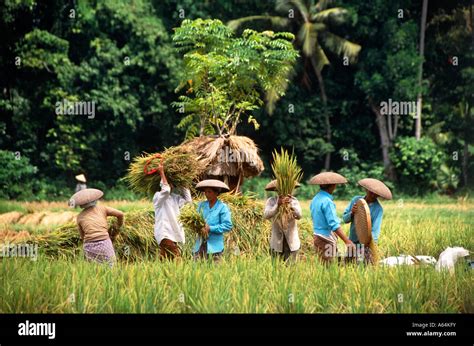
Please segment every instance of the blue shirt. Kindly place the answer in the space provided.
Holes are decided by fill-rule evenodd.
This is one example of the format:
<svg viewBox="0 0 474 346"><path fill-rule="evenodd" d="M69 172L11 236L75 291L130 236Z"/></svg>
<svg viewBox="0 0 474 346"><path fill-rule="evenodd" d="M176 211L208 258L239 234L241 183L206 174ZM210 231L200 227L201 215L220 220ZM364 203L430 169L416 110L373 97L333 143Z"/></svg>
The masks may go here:
<svg viewBox="0 0 474 346"><path fill-rule="evenodd" d="M340 226L340 220L337 216L335 203L333 201L333 196L329 193L321 189L315 196L312 201L310 207L311 215L313 222L313 226L314 234L322 235L327 237L331 236L331 232L336 231Z"/></svg>
<svg viewBox="0 0 474 346"><path fill-rule="evenodd" d="M233 227L231 219L231 213L229 207L224 203L219 200L218 199L211 209L208 201L203 201L198 204L198 211L201 212L206 222L210 226L209 236L207 240L207 253L210 254L222 252L224 249L224 233L230 231ZM202 238L198 237L193 249L193 253L198 252L202 242Z"/></svg>
<svg viewBox="0 0 474 346"><path fill-rule="evenodd" d="M372 237L375 242L377 242L381 230L381 226L383 215L383 209L381 205L377 199L372 203L368 204L370 212L372 228ZM354 223L352 223L351 211L353 206L359 199L364 198L364 196L355 196L351 201L345 210L343 215L343 219L345 223L351 223L349 239L354 242L359 242L355 229Z"/></svg>

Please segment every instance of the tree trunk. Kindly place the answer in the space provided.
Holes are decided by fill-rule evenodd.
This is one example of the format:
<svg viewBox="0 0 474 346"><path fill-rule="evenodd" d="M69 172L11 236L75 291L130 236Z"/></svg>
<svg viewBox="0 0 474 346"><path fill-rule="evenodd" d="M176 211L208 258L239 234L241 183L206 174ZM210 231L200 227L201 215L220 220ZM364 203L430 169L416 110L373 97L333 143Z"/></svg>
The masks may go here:
<svg viewBox="0 0 474 346"><path fill-rule="evenodd" d="M395 169L389 155L389 151L393 144L393 142L389 135L388 130L387 120L385 116L381 114L379 107L374 104L372 100L369 100L371 108L374 113L376 117L376 121L379 131L380 138L381 142L382 154L384 168L386 177L392 181L396 181L396 174Z"/></svg>
<svg viewBox="0 0 474 346"><path fill-rule="evenodd" d="M327 109L327 97L325 89L324 81L322 77L321 71L318 70L314 61L312 59L312 63L318 82L322 101L324 106L324 110L326 138L327 143L331 145L332 137L332 133L330 121L330 116ZM331 162L331 152L327 152L325 158L324 170L329 171Z"/></svg>
<svg viewBox="0 0 474 346"><path fill-rule="evenodd" d="M420 90L418 94L417 101L417 111L415 131L415 136L418 141L421 137L421 132L422 124L421 120L422 116L422 94L421 90L422 86L423 68L425 38L426 22L427 14L428 0L423 0L422 11L421 23L420 34L420 52L419 54L421 59L419 69L418 78L418 82Z"/></svg>
<svg viewBox="0 0 474 346"><path fill-rule="evenodd" d="M469 158L469 150L468 146L469 146L467 138L467 133L464 140L463 157L462 164L463 182L463 186L466 187L468 186L468 182L469 178L468 176Z"/></svg>

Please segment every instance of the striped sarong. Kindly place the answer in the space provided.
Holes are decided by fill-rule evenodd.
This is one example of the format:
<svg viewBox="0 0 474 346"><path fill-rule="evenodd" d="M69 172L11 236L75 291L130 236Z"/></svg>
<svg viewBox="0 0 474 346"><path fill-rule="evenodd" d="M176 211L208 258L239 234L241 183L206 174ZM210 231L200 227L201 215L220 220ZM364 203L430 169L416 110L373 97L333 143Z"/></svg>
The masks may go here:
<svg viewBox="0 0 474 346"><path fill-rule="evenodd" d="M84 253L87 260L102 263L107 263L111 266L114 264L116 257L112 242L109 237L108 239L99 241L91 242L84 243Z"/></svg>
<svg viewBox="0 0 474 346"><path fill-rule="evenodd" d="M327 263L331 262L336 258L338 254L337 249L337 239L332 233L331 236L327 237L320 235L314 235L314 245L316 252L320 258L324 262L322 263Z"/></svg>

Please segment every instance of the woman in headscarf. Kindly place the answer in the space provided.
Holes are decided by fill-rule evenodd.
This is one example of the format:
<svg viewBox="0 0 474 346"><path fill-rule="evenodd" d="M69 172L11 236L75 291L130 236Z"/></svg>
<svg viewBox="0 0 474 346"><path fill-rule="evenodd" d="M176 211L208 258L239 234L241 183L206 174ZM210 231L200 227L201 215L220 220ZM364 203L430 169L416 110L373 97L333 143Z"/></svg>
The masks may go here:
<svg viewBox="0 0 474 346"><path fill-rule="evenodd" d="M272 232L270 240L270 247L273 255L281 256L286 262L289 258L292 262L296 261L298 251L301 245L298 232L297 224L296 220L301 219L302 215L301 207L297 199L291 195L286 196L278 196L270 197L266 202L264 213L264 219L272 219ZM286 229L282 229L281 223L275 218L280 207L285 204L289 204L292 212ZM277 180L273 180L265 186L265 190L270 191L276 191ZM297 182L296 187L301 186Z"/></svg>
<svg viewBox="0 0 474 346"><path fill-rule="evenodd" d="M70 200L70 205L79 206L83 209L76 219L80 234L83 243L84 253L87 260L100 262L102 263L107 262L110 266L114 263L116 258L114 248L108 230L107 216L113 216L117 218L117 223L115 227L118 231L123 224L124 214L119 210L105 206L99 205L96 203L103 195L102 191L95 189L83 189L72 196Z"/></svg>
<svg viewBox="0 0 474 346"><path fill-rule="evenodd" d="M343 216L344 223L351 223L349 238L357 247L360 247L360 242L357 236L354 223L352 223L354 213L356 212L356 202L360 199L364 198L369 206L372 230L371 232L373 241L377 244L380 234L383 215L383 209L378 200L379 197L388 200L392 199L392 194L390 190L382 181L371 178L366 178L358 181L358 184L364 188L366 192L365 196L355 196L351 201L345 210ZM362 254L366 263L372 263L373 259L371 251L369 248L364 246Z"/></svg>
<svg viewBox="0 0 474 346"><path fill-rule="evenodd" d="M224 233L228 232L233 228L231 217L231 213L229 207L224 203L218 199L218 195L224 190L229 192L229 187L221 181L212 179L200 181L195 188L205 193L206 201L198 203L198 212L202 213L206 223L203 232L203 237L199 236L196 241L195 245L193 249L193 254L195 259L211 257L216 261L220 259L224 250Z"/></svg>
<svg viewBox="0 0 474 346"><path fill-rule="evenodd" d="M155 211L155 223L154 234L160 248L160 259L173 259L180 256L180 249L178 244L185 244L185 234L182 226L178 219L180 210L186 203L193 203L189 189L183 188L182 195L175 193L174 188L168 181L164 172L163 164L159 164L158 169L161 176L160 185L162 189L154 194L153 203Z"/></svg>
<svg viewBox="0 0 474 346"><path fill-rule="evenodd" d="M339 219L336 213L336 208L333 195L337 184L347 183L347 180L343 176L333 172L323 172L311 178L310 183L320 185L320 190L313 199L310 206L311 214L313 222L314 238L314 245L317 253L324 263L328 263L334 260L337 255L337 239L336 234L351 250L354 246L353 242L346 236L342 230Z"/></svg>

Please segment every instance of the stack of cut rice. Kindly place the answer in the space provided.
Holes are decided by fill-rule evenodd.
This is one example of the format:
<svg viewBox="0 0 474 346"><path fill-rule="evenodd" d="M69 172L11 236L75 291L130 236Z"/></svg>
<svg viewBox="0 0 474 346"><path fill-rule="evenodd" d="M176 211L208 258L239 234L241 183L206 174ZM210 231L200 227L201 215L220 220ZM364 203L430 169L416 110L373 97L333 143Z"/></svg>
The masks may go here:
<svg viewBox="0 0 474 346"><path fill-rule="evenodd" d="M156 192L160 190L160 185L161 177L158 171L148 175L146 172L151 172L156 169L161 162L163 163L165 176L170 184L177 188L188 188L192 189L205 168L199 160L198 156L182 146L171 147L163 151L158 158L155 154L145 154L135 157L129 168L128 172L124 179L133 191L146 196L151 196Z"/></svg>

